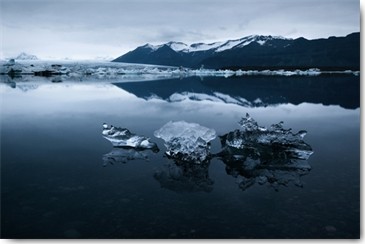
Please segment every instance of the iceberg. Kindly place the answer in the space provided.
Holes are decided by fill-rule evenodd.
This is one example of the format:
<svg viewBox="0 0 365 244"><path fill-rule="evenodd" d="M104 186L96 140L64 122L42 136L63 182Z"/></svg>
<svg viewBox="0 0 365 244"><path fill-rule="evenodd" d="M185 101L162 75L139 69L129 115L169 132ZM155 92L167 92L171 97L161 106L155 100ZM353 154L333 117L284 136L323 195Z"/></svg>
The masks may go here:
<svg viewBox="0 0 365 244"><path fill-rule="evenodd" d="M273 125L269 128L259 126L257 122L247 114L239 123L242 127L242 130L236 130L228 133L220 137L222 147L222 151L216 155L225 163L227 174L239 179L238 182L240 188L244 190L255 184L256 182L262 185L266 183L273 187L276 191L280 185L287 186L291 181L297 186L302 186L300 179L301 176L306 174L312 169L307 161L313 153L311 146L303 141L306 131L302 130L297 133L292 133L290 129L283 129L283 122Z"/></svg>
<svg viewBox="0 0 365 244"><path fill-rule="evenodd" d="M114 147L121 147L141 149L150 149L157 152L159 151L158 147L156 143L150 142L150 138L145 137L143 136L139 136L130 132L128 129L124 128L115 127L112 125L109 127L105 122L103 125L103 129L102 134L104 138L111 142Z"/></svg>
<svg viewBox="0 0 365 244"><path fill-rule="evenodd" d="M174 122L170 121L158 130L154 132L155 137L163 139L167 148L166 155L171 158L176 159L183 161L188 161L198 163L204 162L210 155L210 141L216 138L216 133L214 129L210 129L200 125L196 123L189 123L184 121L180 121Z"/></svg>
<svg viewBox="0 0 365 244"><path fill-rule="evenodd" d="M37 56L30 54L24 53L26 52L21 52L18 56L13 59L18 60L38 60Z"/></svg>

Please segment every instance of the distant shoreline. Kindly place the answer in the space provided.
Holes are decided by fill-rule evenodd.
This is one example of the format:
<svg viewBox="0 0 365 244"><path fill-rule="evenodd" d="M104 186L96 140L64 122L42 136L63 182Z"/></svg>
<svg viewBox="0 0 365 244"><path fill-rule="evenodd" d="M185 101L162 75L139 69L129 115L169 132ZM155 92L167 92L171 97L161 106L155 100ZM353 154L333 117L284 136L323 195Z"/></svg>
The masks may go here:
<svg viewBox="0 0 365 244"><path fill-rule="evenodd" d="M101 78L105 77L110 78L116 78L127 75L138 76L146 75L170 77L209 76L225 77L238 76L307 76L330 75L360 75L360 71L353 67L324 67L318 68L302 66L300 67L289 66L281 67L277 66L269 67L259 66L241 67L235 66L225 67L221 69L203 69L205 68L196 69L172 66L151 65L115 62L71 61L31 61L17 61L11 60L7 62L0 62L0 75L7 75L12 78L24 75L34 76L49 77L61 76L65 78L80 77L96 77Z"/></svg>

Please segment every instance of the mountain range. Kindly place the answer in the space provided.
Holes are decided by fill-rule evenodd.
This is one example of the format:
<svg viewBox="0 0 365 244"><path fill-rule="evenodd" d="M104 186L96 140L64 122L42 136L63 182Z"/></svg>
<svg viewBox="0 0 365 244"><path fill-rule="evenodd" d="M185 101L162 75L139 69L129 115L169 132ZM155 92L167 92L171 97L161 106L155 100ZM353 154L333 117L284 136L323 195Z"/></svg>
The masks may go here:
<svg viewBox="0 0 365 244"><path fill-rule="evenodd" d="M169 42L159 45L155 45L147 44L139 47L113 60L115 62L139 63L189 67L192 68L199 68L203 66L207 68L220 69L224 68L237 69L276 69L283 68L287 69L308 68L316 67L326 70L336 70L347 69L360 70L360 33L356 32L343 37L330 37L326 39L319 39L309 40L302 37L295 39L286 38L279 36L273 36L253 35L234 40L228 40L223 42L205 43L195 43L190 45L180 42Z"/></svg>

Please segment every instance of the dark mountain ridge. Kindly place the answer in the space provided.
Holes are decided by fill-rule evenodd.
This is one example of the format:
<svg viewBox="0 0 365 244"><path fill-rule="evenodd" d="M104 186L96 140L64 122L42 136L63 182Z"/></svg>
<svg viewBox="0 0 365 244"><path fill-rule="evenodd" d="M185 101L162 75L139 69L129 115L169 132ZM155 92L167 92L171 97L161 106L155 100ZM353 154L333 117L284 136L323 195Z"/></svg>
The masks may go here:
<svg viewBox="0 0 365 244"><path fill-rule="evenodd" d="M139 47L113 60L115 62L141 63L177 66L181 66L193 68L197 68L201 67L219 69L219 68L246 69L254 67L257 69L264 69L268 68L277 69L283 68L287 69L306 68L321 68L325 70L338 70L345 69L360 70L360 33L356 32L343 37L330 37L326 39L319 39L309 40L304 38L290 39L281 37L265 36L249 36L239 39L207 44L201 43L196 43L189 45L179 42L170 42L160 45L155 46L148 44Z"/></svg>

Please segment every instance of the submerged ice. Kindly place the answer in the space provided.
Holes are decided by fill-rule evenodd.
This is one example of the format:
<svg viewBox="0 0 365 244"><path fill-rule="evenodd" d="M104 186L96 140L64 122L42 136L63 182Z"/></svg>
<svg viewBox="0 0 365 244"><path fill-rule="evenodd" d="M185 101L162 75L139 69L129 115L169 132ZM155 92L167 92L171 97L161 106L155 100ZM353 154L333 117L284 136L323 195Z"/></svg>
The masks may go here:
<svg viewBox="0 0 365 244"><path fill-rule="evenodd" d="M176 160L173 162L168 162L165 166L163 170L159 170L155 172L154 177L160 183L161 187L177 192L198 192L202 191L207 192L212 192L213 188L214 181L209 177L209 161L201 164L191 164L187 162Z"/></svg>
<svg viewBox="0 0 365 244"><path fill-rule="evenodd" d="M180 121L174 122L170 121L154 133L155 136L164 140L166 148L167 148L166 155L172 158L177 159L184 161L190 161L198 163L202 162L206 160L210 154L210 141L216 138L216 134L215 130L202 126L196 123L189 123L184 121Z"/></svg>
<svg viewBox="0 0 365 244"><path fill-rule="evenodd" d="M124 164L132 160L143 160L148 161L149 159L148 153L149 149L140 149L138 150L134 148L114 148L108 153L103 155L102 159L103 161L103 166L105 166L109 164L123 163Z"/></svg>
<svg viewBox="0 0 365 244"><path fill-rule="evenodd" d="M110 127L106 124L104 122L103 127L103 129L102 134L104 138L111 142L114 147L128 147L140 149L152 149L153 151L157 151L159 150L156 144L156 143L151 142L149 138L131 133L128 129L124 128L114 127L112 124Z"/></svg>

